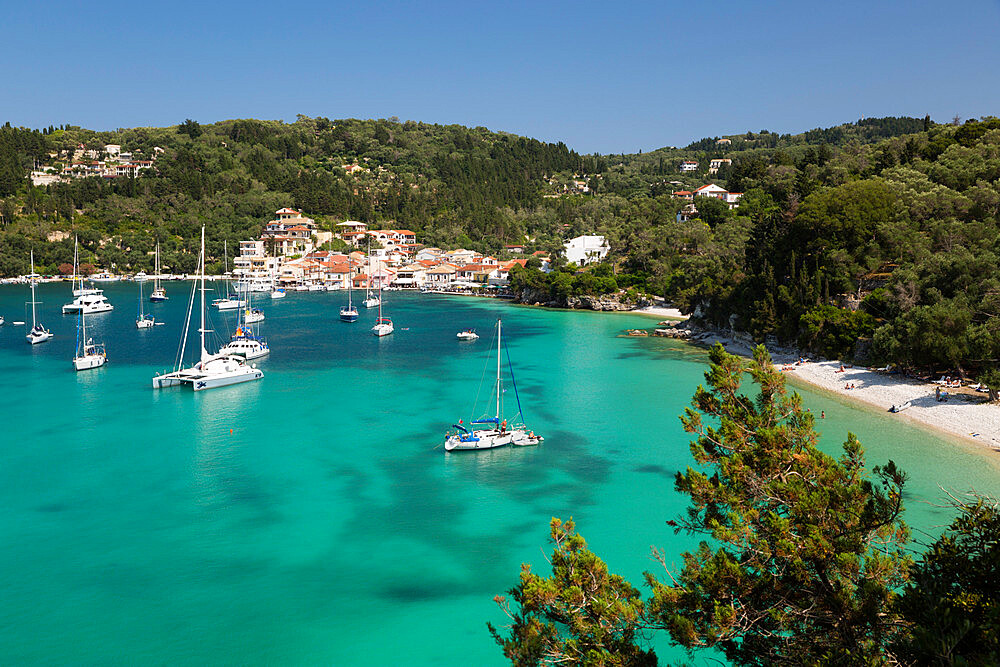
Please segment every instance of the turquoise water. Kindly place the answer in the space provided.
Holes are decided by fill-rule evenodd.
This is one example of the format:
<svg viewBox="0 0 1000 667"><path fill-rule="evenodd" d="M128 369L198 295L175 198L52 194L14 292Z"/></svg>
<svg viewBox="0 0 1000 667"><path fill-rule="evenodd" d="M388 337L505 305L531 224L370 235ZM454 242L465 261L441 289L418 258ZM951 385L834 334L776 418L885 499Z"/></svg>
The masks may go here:
<svg viewBox="0 0 1000 667"><path fill-rule="evenodd" d="M674 341L618 337L624 328L650 325L649 319L631 315L549 311L486 300L394 293L385 296L397 333L381 340L368 333L376 313L365 310L356 325L336 321L344 294L292 293L276 303L264 298L265 331L273 350L262 381L196 394L187 389L151 390L149 378L173 363L189 291L187 284L169 283L171 302L148 306L166 326L135 330L135 286L115 284L106 291L117 310L87 320L108 345L110 361L105 368L77 373L71 367L76 318L58 314L69 293L67 285L40 286L41 320L57 334L53 341L31 348L10 321L25 318L26 287L0 287L0 311L9 323L0 329L0 416L5 424L0 463L0 532L5 538L0 554L0 644L7 663L318 664L504 664L484 625L505 620L491 599L516 583L521 561L543 566L549 518L573 516L595 550L637 584L642 571L657 568L648 551L654 544L675 555L691 544L663 524L683 511L684 499L672 491L672 475L691 461L678 418L705 370L703 352ZM872 464L892 458L912 475L907 494L910 522L930 536L949 520L938 487L1000 493L1000 467L992 455L924 433L879 413L857 409L831 396L803 391L812 410L826 410L823 446L834 449L850 426L864 441ZM528 424L547 438L541 446L445 455L440 446L444 430L456 419L470 417L497 315L501 313ZM484 336L472 344L456 342L455 332L472 325ZM655 641L664 663L679 655L661 637ZM216 313L214 329L229 329Z"/></svg>

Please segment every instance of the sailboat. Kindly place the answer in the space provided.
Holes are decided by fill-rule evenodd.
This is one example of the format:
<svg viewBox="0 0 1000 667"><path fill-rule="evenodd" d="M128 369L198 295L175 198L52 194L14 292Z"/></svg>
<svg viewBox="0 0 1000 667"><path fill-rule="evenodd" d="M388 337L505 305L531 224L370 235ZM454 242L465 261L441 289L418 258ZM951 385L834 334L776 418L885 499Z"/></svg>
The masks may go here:
<svg viewBox="0 0 1000 667"><path fill-rule="evenodd" d="M231 354L241 356L248 360L268 355L270 350L267 341L259 336L259 331L255 332L250 325L260 322L265 318L262 311L251 308L251 299L249 289L246 294L247 298L247 305L246 309L241 309L237 317L237 327L229 342L220 349L220 354Z"/></svg>
<svg viewBox="0 0 1000 667"><path fill-rule="evenodd" d="M148 315L144 313L143 304L143 282L138 282L138 311L136 321L136 327L139 329L150 328L154 326L155 321L152 315Z"/></svg>
<svg viewBox="0 0 1000 667"><path fill-rule="evenodd" d="M286 296L286 292L284 288L279 288L277 284L276 278L274 273L273 264L272 266L271 284L270 297L273 299L278 298L282 298Z"/></svg>
<svg viewBox="0 0 1000 667"><path fill-rule="evenodd" d="M498 317L497 328L497 344L496 379L494 388L495 400L495 414L491 417L481 417L470 422L471 431L460 421L453 425L458 431L445 434L445 451L470 451L496 448L508 445L524 446L537 444L543 439L527 429L520 422L522 414L515 381L511 370L511 382L514 389L518 407L517 422L509 427L507 420L503 419L502 397L504 393L501 371L501 358L502 322ZM477 424L487 427L476 430ZM510 369L510 361L508 356L508 366Z"/></svg>
<svg viewBox="0 0 1000 667"><path fill-rule="evenodd" d="M226 285L227 296L225 297L213 300L212 305L219 310L230 310L246 308L246 301L239 298L239 294L234 295L229 293L228 268L228 249L227 240L224 240L224 257L225 267L223 280Z"/></svg>
<svg viewBox="0 0 1000 667"><path fill-rule="evenodd" d="M166 300L169 298L166 294L166 290L161 285L161 276L160 251L159 242L157 242L155 256L155 264L154 287L150 297L150 302L161 302Z"/></svg>
<svg viewBox="0 0 1000 667"><path fill-rule="evenodd" d="M387 317L383 317L382 313L381 282L380 284L378 302L378 316L375 324L372 328L373 336L382 337L393 333L394 327L392 320Z"/></svg>
<svg viewBox="0 0 1000 667"><path fill-rule="evenodd" d="M358 318L358 313L357 308L353 306L352 297L353 277L351 274L351 262L348 258L348 274L349 296L349 302L347 306L341 306L340 311L340 320L347 322L356 322Z"/></svg>
<svg viewBox="0 0 1000 667"><path fill-rule="evenodd" d="M87 338L85 321L86 313L81 310L79 314L76 349L73 361L74 368L79 371L96 368L104 365L107 359L104 343L95 344L92 338Z"/></svg>
<svg viewBox="0 0 1000 667"><path fill-rule="evenodd" d="M54 335L41 324L37 322L36 313L36 306L37 302L35 297L36 281L37 276L35 274L33 260L33 249L31 252L31 273L30 282L32 297L31 303L32 307L32 328L26 336L27 341L32 345L47 341Z"/></svg>
<svg viewBox="0 0 1000 667"><path fill-rule="evenodd" d="M374 297L371 295L370 286L372 279L371 250L370 252L370 238L369 236L367 261L368 263L368 275L366 281L366 297L363 303L364 307L369 308L380 306L381 300L381 295Z"/></svg>
<svg viewBox="0 0 1000 667"><path fill-rule="evenodd" d="M157 376L152 379L152 388L162 388L187 384L197 391L230 385L259 379L263 377L262 371L248 364L243 357L221 353L213 355L208 352L205 345L205 333L210 331L206 329L205 314L205 269L204 226L201 241L200 272L201 311L200 342L200 360L194 366L184 369L180 368L183 362L190 317L195 298L193 288L186 321L183 331L177 363L174 370Z"/></svg>

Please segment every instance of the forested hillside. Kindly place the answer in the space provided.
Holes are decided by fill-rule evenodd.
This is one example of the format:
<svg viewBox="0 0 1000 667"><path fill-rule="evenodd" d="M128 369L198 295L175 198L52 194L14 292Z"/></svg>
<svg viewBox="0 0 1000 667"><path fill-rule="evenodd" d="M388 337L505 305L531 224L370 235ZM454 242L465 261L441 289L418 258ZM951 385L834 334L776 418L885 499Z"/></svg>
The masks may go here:
<svg viewBox="0 0 1000 667"><path fill-rule="evenodd" d="M423 243L501 253L504 244L526 243L528 249L559 250L564 239L585 233L606 235L613 250L605 266L583 273L559 263L549 276L530 269L515 277L514 286L550 291L555 297L627 288L662 296L715 324L749 331L761 339L769 335L830 355L855 355L875 361L983 372L1000 357L1000 283L994 275L1000 249L1000 120L991 118L946 126L915 118L869 119L794 136L762 131L701 140L687 146L631 155L580 155L563 146L477 128L384 120L335 120L301 117L294 123L237 119L204 126L190 120L170 128L138 128L99 133L70 126L39 131L0 127L0 276L24 273L30 246L43 272L53 273L72 257L72 238L46 242L51 231L79 233L85 261L105 267L148 270L155 241L162 242L167 270L193 270L197 229L207 224L210 255L221 261L223 239L234 253L237 241L256 236L277 207L295 206L327 227L346 218L414 230ZM73 149L99 150L112 143L155 163L136 178L86 178L31 188L26 173L37 162L68 170ZM716 200L698 198L698 218L676 222L683 203L670 194L710 182L744 194L735 211ZM706 173L711 156L732 159L713 176ZM682 174L677 169L681 159L699 161L698 171Z"/></svg>

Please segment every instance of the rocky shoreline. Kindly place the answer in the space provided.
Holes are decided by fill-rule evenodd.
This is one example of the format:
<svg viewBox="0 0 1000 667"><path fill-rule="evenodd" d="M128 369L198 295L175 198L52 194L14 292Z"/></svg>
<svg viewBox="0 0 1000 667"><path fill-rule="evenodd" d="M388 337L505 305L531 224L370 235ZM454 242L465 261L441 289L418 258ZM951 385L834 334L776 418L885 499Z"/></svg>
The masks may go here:
<svg viewBox="0 0 1000 667"><path fill-rule="evenodd" d="M634 300L627 298L625 293L610 294L595 296L590 295L570 296L559 299L553 299L547 291L537 291L527 290L515 296L514 302L529 305L555 308L572 309L581 309L598 311L617 312L632 311L657 305L656 301L648 297L640 296Z"/></svg>

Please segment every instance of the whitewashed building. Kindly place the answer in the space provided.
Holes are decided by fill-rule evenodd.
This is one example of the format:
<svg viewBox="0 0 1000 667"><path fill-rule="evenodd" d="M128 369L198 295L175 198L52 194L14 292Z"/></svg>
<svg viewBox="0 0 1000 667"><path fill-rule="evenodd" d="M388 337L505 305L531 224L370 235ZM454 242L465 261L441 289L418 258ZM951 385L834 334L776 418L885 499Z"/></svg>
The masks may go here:
<svg viewBox="0 0 1000 667"><path fill-rule="evenodd" d="M607 255L610 249L607 240L602 235L584 235L570 240L564 244L565 255L568 262L572 262L580 266L603 260Z"/></svg>

